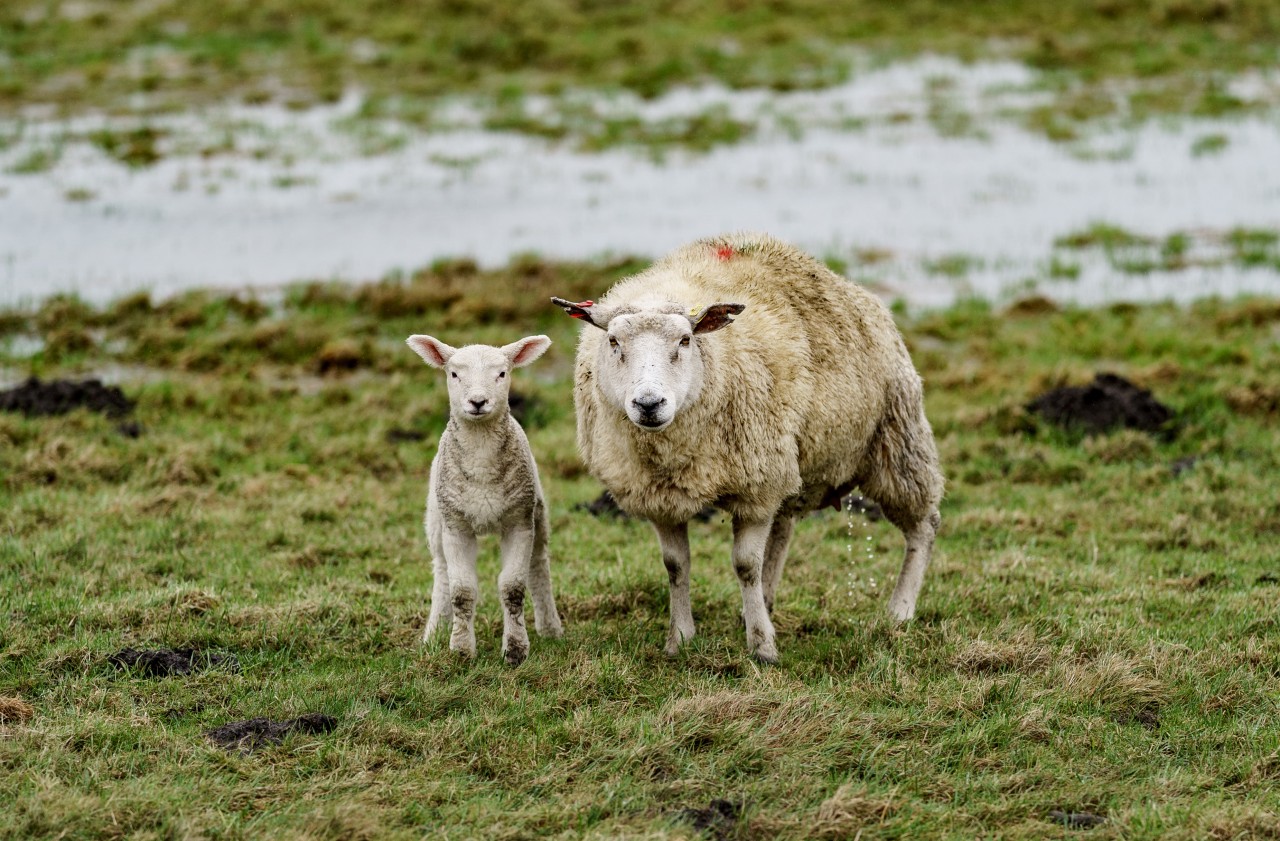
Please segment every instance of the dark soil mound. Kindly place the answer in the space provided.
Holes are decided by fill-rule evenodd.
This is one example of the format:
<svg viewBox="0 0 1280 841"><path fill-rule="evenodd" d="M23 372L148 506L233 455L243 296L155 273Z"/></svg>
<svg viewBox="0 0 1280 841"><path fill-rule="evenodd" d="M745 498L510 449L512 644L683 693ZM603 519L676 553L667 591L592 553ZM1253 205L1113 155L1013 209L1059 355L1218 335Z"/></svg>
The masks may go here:
<svg viewBox="0 0 1280 841"><path fill-rule="evenodd" d="M630 515L619 506L609 491L605 490L592 503L578 503L572 510L579 511L585 511L597 517L609 517L625 519L630 519ZM701 522L709 522L716 514L718 510L713 506L708 506L694 515L694 519Z"/></svg>
<svg viewBox="0 0 1280 841"><path fill-rule="evenodd" d="M678 815L679 820L690 824L696 829L719 841L732 837L741 811L741 805L722 799L711 800L706 809L684 809Z"/></svg>
<svg viewBox="0 0 1280 841"><path fill-rule="evenodd" d="M81 381L59 380L44 382L34 377L11 389L0 392L0 411L21 412L29 417L62 415L81 407L115 418L123 417L132 411L134 404L118 387L106 387L97 378Z"/></svg>
<svg viewBox="0 0 1280 841"><path fill-rule="evenodd" d="M1115 374L1097 374L1092 384L1080 387L1062 387L1044 393L1027 405L1027 410L1060 427L1095 434L1119 428L1130 428L1171 437L1173 412L1154 398L1151 393Z"/></svg>
<svg viewBox="0 0 1280 841"><path fill-rule="evenodd" d="M248 753L261 747L281 743L288 734L295 731L312 734L328 733L336 728L338 721L334 717L317 713L312 713L282 721L274 721L264 718L258 718L230 723L205 732L207 737L226 750L239 750Z"/></svg>
<svg viewBox="0 0 1280 841"><path fill-rule="evenodd" d="M161 677L175 675L184 675L220 666L235 672L239 667L238 660L231 654L218 654L192 649L171 650L167 649L155 650L140 650L126 648L108 657L107 662L121 669L135 669L147 676Z"/></svg>

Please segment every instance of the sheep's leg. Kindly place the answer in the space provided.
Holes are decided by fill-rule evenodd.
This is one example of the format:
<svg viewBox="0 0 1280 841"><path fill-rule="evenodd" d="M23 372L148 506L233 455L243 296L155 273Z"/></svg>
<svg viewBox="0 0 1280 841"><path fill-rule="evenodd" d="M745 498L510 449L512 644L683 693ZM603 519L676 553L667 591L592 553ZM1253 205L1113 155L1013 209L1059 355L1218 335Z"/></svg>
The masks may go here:
<svg viewBox="0 0 1280 841"><path fill-rule="evenodd" d="M452 623L452 608L447 566L443 553L433 555L433 586L430 611L422 639L423 644L427 642L442 628Z"/></svg>
<svg viewBox="0 0 1280 841"><path fill-rule="evenodd" d="M526 659L529 646L524 614L524 602L531 555L534 544L534 532L528 526L508 530L501 538L502 568L498 578L498 588L503 608L503 638L502 653L508 665L517 667Z"/></svg>
<svg viewBox="0 0 1280 841"><path fill-rule="evenodd" d="M473 658L476 651L474 617L478 593L478 586L476 570L477 544L475 535L467 532L445 528L442 535L442 543L447 566L450 596L453 618L450 649Z"/></svg>
<svg viewBox="0 0 1280 841"><path fill-rule="evenodd" d="M748 649L756 659L768 663L776 663L778 658L774 631L764 599L762 580L762 571L765 552L773 524L771 520L749 522L734 518L733 564L740 583Z"/></svg>
<svg viewBox="0 0 1280 841"><path fill-rule="evenodd" d="M528 578L533 602L536 630L541 637L560 638L563 634L563 628L555 603L550 570L549 547L549 523L544 501L539 500L535 510L533 546Z"/></svg>
<svg viewBox="0 0 1280 841"><path fill-rule="evenodd" d="M889 612L896 621L904 622L913 618L924 575L930 561L936 534L941 522L940 514L935 510L930 515L902 528L906 543L904 562L896 585L889 603Z"/></svg>
<svg viewBox="0 0 1280 841"><path fill-rule="evenodd" d="M444 561L444 532L436 515L434 498L428 498L426 505L426 543L431 551L431 611L426 618L426 630L422 632L422 641L427 642L443 627L447 627L453 623L453 603L449 596L449 566Z"/></svg>
<svg viewBox="0 0 1280 841"><path fill-rule="evenodd" d="M786 557L794 526L794 516L779 515L773 522L765 552L762 571L763 595L767 611L771 614L774 607L776 592L782 577Z"/></svg>
<svg viewBox="0 0 1280 841"><path fill-rule="evenodd" d="M690 590L690 556L687 527L687 523L671 524L654 523L669 580L670 616L670 626L664 649L668 655L675 656L682 644L695 636L695 626L691 611Z"/></svg>

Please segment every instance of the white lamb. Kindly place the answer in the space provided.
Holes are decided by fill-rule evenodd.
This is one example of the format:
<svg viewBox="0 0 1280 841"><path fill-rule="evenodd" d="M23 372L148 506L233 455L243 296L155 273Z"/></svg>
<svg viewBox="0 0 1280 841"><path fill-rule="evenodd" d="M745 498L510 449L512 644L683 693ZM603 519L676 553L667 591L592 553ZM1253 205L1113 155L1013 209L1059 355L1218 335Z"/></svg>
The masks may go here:
<svg viewBox="0 0 1280 841"><path fill-rule="evenodd" d="M406 342L429 365L446 370L451 415L431 467L424 526L433 560L434 581L430 613L423 637L425 643L441 626L452 622L450 648L472 658L475 653L474 613L478 595L476 565L478 535L499 533L502 565L497 584L504 610L503 657L513 667L526 660L529 642L523 613L526 582L532 594L536 628L540 636L559 638L563 632L553 595L548 551L549 521L535 461L522 428L509 412L509 371L536 361L552 343L546 336L528 337L500 348L473 344L457 350L430 336L413 335Z"/></svg>
<svg viewBox="0 0 1280 841"><path fill-rule="evenodd" d="M906 538L906 557L888 608L897 620L911 619L940 521L938 506L944 487L933 436L923 410L922 384L889 311L877 298L793 247L764 235L739 234L694 242L613 287L599 303L552 299L570 315L598 328L583 330L577 353L575 392L579 447L589 471L603 483L623 509L654 524L670 582L670 627L665 650L671 655L696 632L690 607L687 520L710 503L733 515L733 564L740 582L748 648L760 661L777 661L775 635L770 616L796 516L834 504L856 486L875 499Z"/></svg>

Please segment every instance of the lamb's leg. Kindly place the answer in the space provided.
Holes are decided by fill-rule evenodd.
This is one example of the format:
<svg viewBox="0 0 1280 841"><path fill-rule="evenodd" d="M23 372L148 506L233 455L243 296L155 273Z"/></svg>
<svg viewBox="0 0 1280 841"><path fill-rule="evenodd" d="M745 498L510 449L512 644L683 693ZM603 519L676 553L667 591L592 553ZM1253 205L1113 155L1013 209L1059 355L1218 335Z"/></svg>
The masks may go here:
<svg viewBox="0 0 1280 841"><path fill-rule="evenodd" d="M896 585L889 603L889 612L896 621L904 622L913 618L924 575L930 561L936 534L941 522L940 514L935 510L930 515L902 528L906 543L904 562Z"/></svg>
<svg viewBox="0 0 1280 841"><path fill-rule="evenodd" d="M762 580L763 561L772 526L772 520L748 522L734 518L733 564L740 583L748 649L755 658L765 663L776 663L778 658L774 630L764 600Z"/></svg>
<svg viewBox="0 0 1280 841"><path fill-rule="evenodd" d="M524 601L531 554L534 542L534 530L527 525L509 530L501 538L502 568L498 578L498 589L503 607L503 641L502 650L504 658L509 666L518 666L526 659L529 646L524 614Z"/></svg>
<svg viewBox="0 0 1280 841"><path fill-rule="evenodd" d="M533 547L528 579L533 602L536 630L541 637L560 638L563 634L563 628L555 603L551 578L549 552L549 525L545 502L539 499L535 510Z"/></svg>
<svg viewBox="0 0 1280 841"><path fill-rule="evenodd" d="M775 602L776 590L781 580L786 557L794 526L794 517L787 515L780 515L773 521L765 552L762 572L763 594L766 607L771 615Z"/></svg>
<svg viewBox="0 0 1280 841"><path fill-rule="evenodd" d="M670 614L670 626L664 649L669 656L677 654L682 644L695 636L695 626L691 611L690 592L690 558L687 523L671 524L654 523L669 580Z"/></svg>
<svg viewBox="0 0 1280 841"><path fill-rule="evenodd" d="M452 623L452 608L447 566L443 554L433 556L433 586L430 611L422 639L423 644L427 642L442 628Z"/></svg>
<svg viewBox="0 0 1280 841"><path fill-rule="evenodd" d="M433 573L433 588L429 615L422 639L423 643L428 642L440 628L449 626L452 622L452 607L449 588L448 571L443 545L443 530L435 509L434 496L429 494L425 525L429 549L432 557Z"/></svg>
<svg viewBox="0 0 1280 841"><path fill-rule="evenodd" d="M450 649L461 653L468 657L474 657L476 650L474 619L478 590L476 569L477 543L474 534L444 528L442 538L442 544L447 565L453 620Z"/></svg>

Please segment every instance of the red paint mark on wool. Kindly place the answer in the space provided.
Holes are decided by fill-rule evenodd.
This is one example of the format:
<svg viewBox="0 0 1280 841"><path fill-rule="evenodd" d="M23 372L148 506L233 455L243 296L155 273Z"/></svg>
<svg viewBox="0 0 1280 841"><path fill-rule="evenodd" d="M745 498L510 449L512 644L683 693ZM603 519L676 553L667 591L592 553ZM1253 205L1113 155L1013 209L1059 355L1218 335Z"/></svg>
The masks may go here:
<svg viewBox="0 0 1280 841"><path fill-rule="evenodd" d="M716 255L719 260L723 261L727 261L735 255L735 251L732 246L726 245L721 245L716 250Z"/></svg>

